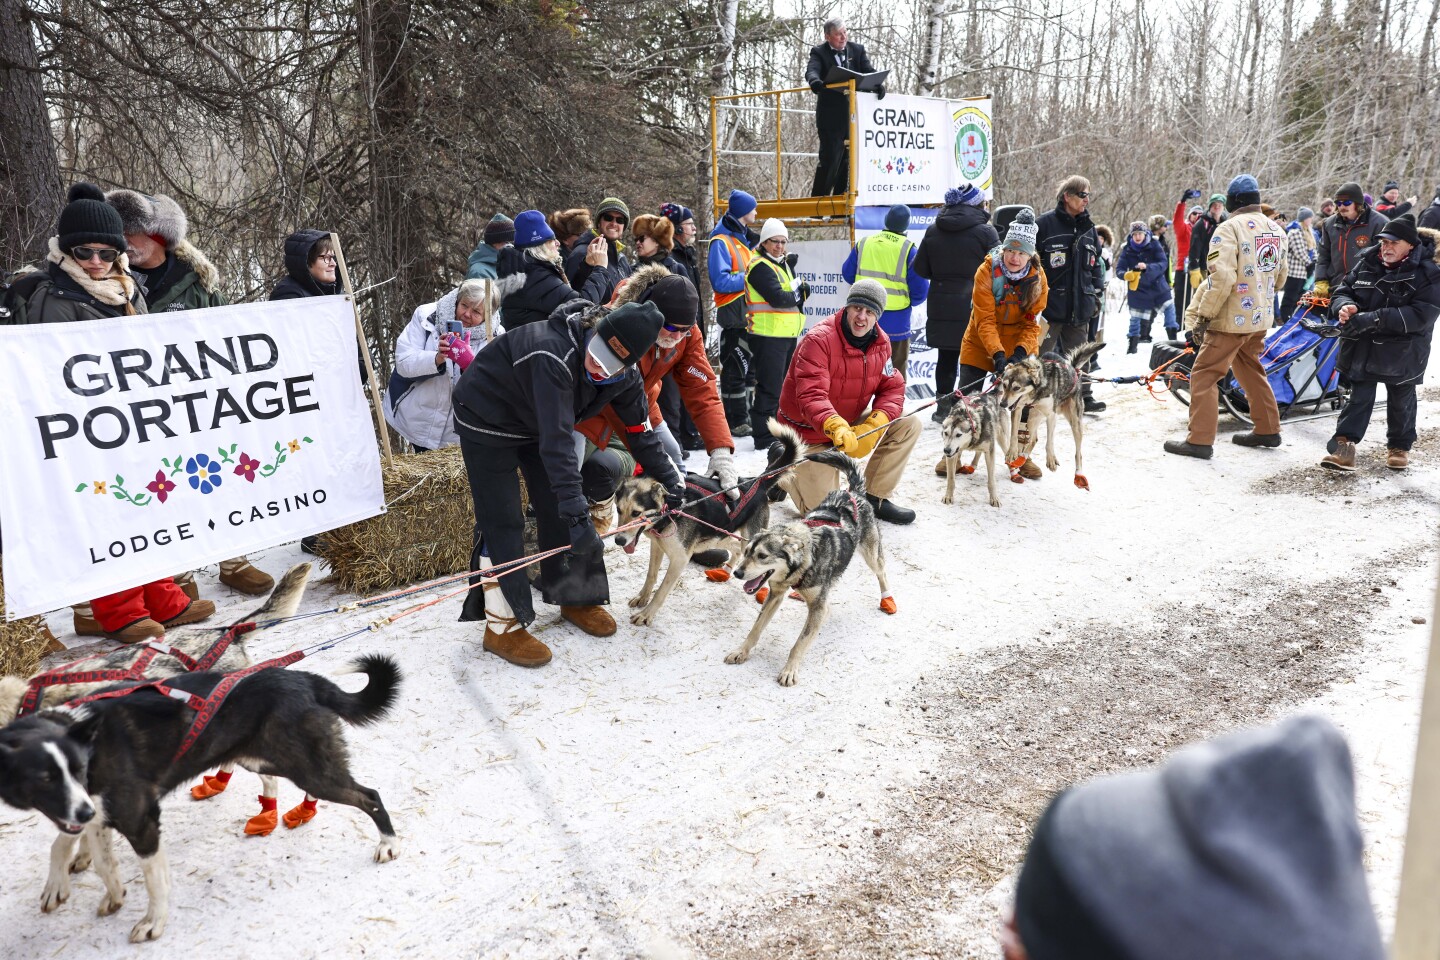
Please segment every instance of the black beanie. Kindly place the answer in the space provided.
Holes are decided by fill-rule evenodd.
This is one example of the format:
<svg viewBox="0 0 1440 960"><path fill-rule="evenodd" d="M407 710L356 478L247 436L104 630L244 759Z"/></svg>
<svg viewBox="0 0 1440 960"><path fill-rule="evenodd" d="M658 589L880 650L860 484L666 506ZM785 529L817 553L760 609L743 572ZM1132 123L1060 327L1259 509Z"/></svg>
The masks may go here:
<svg viewBox="0 0 1440 960"><path fill-rule="evenodd" d="M661 311L666 325L678 327L693 325L696 321L699 305L698 294L694 286L687 278L672 274L664 277L649 287L638 302L655 304Z"/></svg>
<svg viewBox="0 0 1440 960"><path fill-rule="evenodd" d="M1413 246L1418 246L1420 239L1413 216L1407 213L1391 220L1384 226L1378 234L1378 238L1386 238L1403 241Z"/></svg>
<svg viewBox="0 0 1440 960"><path fill-rule="evenodd" d="M123 252L126 247L122 218L117 210L105 201L104 193L98 186L85 182L73 184L67 195L67 203L60 214L57 225L58 245L67 254L73 247L90 243L107 244Z"/></svg>
<svg viewBox="0 0 1440 960"><path fill-rule="evenodd" d="M600 320L595 329L595 336L623 365L632 366L654 345L665 319L660 309L655 303L627 303L613 310Z"/></svg>
<svg viewBox="0 0 1440 960"><path fill-rule="evenodd" d="M1097 924L1090 912L1081 904L1056 862L1053 852L1054 819L1052 812L1064 795L1055 799L1036 825L1016 886L1014 911L1016 927L1030 960L1125 960L1129 956Z"/></svg>
<svg viewBox="0 0 1440 960"><path fill-rule="evenodd" d="M1363 188L1356 182L1347 182L1341 186L1334 196L1337 201L1344 199L1351 200L1355 205L1360 206L1364 205L1365 201Z"/></svg>

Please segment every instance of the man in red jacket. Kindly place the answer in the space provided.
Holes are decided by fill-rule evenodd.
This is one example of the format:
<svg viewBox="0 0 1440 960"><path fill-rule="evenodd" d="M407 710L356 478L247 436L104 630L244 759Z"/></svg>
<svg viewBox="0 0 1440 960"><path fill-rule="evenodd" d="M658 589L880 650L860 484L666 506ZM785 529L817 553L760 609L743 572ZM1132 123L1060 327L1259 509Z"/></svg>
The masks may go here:
<svg viewBox="0 0 1440 960"><path fill-rule="evenodd" d="M886 303L886 289L877 281L866 278L853 284L844 309L816 325L799 341L782 387L778 420L795 429L812 450L832 445L855 459L870 458L865 471L867 498L879 519L898 524L913 523L916 513L889 500L922 430L914 418L901 419L906 383L893 366L889 338L879 335L877 323ZM787 487L799 511L808 512L840 484L834 468L803 462L797 465Z"/></svg>

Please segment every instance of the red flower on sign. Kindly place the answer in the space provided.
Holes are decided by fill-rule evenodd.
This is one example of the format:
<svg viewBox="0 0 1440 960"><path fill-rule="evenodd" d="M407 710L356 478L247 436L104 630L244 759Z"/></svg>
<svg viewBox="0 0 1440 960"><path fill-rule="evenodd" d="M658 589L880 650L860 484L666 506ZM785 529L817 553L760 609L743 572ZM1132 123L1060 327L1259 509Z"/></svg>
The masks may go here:
<svg viewBox="0 0 1440 960"><path fill-rule="evenodd" d="M147 490L154 494L159 503L166 503L169 493L175 489L176 485L167 479L163 471L157 471L155 479L146 486Z"/></svg>
<svg viewBox="0 0 1440 960"><path fill-rule="evenodd" d="M234 474L242 477L253 484L256 475L256 471L261 465L259 461L252 458L246 453L242 452L239 462L233 471Z"/></svg>

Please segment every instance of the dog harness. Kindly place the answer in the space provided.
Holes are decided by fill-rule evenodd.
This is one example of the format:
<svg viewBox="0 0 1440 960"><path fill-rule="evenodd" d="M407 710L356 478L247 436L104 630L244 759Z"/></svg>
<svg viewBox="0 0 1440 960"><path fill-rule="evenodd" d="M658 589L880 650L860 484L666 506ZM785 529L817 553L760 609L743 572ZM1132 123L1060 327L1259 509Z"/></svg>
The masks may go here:
<svg viewBox="0 0 1440 960"><path fill-rule="evenodd" d="M243 623L231 626L197 661L175 647L146 642L139 657L126 669L115 668L94 670L78 670L73 669L104 654L98 653L39 675L29 681L26 694L17 712L17 718L35 712L43 700L44 691L50 686L61 685L101 683L117 683L142 680L149 665L159 653L169 655L181 662L188 672L201 672L211 669L239 636L256 629L256 623Z"/></svg>
<svg viewBox="0 0 1440 960"><path fill-rule="evenodd" d="M806 526L812 528L829 527L838 528L842 527L839 516L833 517L822 514L806 516L802 521ZM847 490L846 493L850 503L853 520L858 526L859 522L858 509L858 501L853 493Z"/></svg>

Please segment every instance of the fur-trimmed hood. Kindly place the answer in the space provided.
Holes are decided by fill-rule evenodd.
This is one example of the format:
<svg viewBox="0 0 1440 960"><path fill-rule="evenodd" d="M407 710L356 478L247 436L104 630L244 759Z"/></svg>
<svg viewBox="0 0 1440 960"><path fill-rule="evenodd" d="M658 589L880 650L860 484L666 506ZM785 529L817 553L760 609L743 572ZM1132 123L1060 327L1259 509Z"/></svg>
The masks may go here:
<svg viewBox="0 0 1440 960"><path fill-rule="evenodd" d="M187 241L181 241L172 251L178 260L189 266L195 273L202 287L209 293L216 293L219 288L219 280L218 271L213 264L202 252Z"/></svg>
<svg viewBox="0 0 1440 960"><path fill-rule="evenodd" d="M59 266L65 275L96 301L109 306L122 306L130 304L137 296L138 288L137 281L128 273L128 256L122 251L113 264L111 274L99 280L92 279L73 257L61 251L57 236L49 239L48 261Z"/></svg>
<svg viewBox="0 0 1440 960"><path fill-rule="evenodd" d="M659 281L674 274L661 263L653 263L638 268L622 283L609 305L612 308L631 302L639 302L644 294Z"/></svg>

